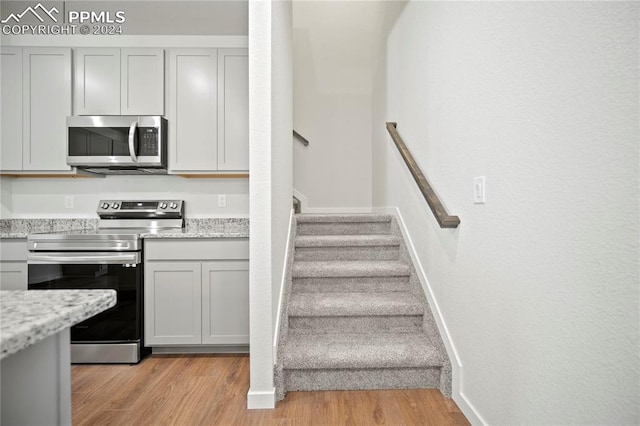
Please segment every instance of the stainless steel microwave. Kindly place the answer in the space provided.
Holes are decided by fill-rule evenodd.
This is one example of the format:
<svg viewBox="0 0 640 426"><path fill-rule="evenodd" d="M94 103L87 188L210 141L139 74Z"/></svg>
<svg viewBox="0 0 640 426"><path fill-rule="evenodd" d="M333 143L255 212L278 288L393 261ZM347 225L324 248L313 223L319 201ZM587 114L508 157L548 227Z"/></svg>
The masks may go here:
<svg viewBox="0 0 640 426"><path fill-rule="evenodd" d="M68 116L67 121L67 133L68 137L67 152L67 164L93 173L112 174L167 174L167 120L160 116Z"/></svg>

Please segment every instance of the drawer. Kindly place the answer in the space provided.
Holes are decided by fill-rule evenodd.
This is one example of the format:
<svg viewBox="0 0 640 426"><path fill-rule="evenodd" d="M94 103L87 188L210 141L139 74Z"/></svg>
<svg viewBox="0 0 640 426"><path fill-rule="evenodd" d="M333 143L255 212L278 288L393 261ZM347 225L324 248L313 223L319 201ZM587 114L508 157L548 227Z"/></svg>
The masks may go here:
<svg viewBox="0 0 640 426"><path fill-rule="evenodd" d="M0 239L0 261L26 261L28 252L26 239Z"/></svg>
<svg viewBox="0 0 640 426"><path fill-rule="evenodd" d="M223 239L178 239L156 240L145 240L144 246L145 254L145 260L202 260L249 259L249 240L246 238L225 238Z"/></svg>

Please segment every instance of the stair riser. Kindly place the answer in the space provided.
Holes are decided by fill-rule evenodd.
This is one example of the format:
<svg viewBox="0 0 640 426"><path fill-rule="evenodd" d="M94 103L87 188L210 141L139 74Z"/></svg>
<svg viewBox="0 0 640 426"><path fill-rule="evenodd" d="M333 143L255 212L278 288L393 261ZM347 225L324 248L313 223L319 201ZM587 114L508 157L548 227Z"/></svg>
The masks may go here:
<svg viewBox="0 0 640 426"><path fill-rule="evenodd" d="M364 260L399 260L399 246L366 246L362 247L296 247L294 260L305 261L330 261L334 260L339 261Z"/></svg>
<svg viewBox="0 0 640 426"><path fill-rule="evenodd" d="M322 277L294 278L292 285L292 292L306 293L317 292L365 292L388 291L405 291L409 289L409 277Z"/></svg>
<svg viewBox="0 0 640 426"><path fill-rule="evenodd" d="M298 223L296 234L299 235L383 235L390 234L390 222L366 222L344 223L329 222L325 223L318 223L311 222L307 223Z"/></svg>
<svg viewBox="0 0 640 426"><path fill-rule="evenodd" d="M287 391L347 390L382 389L404 389L427 388L438 388L440 384L440 367L432 368L391 368L387 369L325 370L284 370L284 386Z"/></svg>
<svg viewBox="0 0 640 426"><path fill-rule="evenodd" d="M408 332L422 332L423 317L420 315L403 315L401 316L360 316L356 317L348 316L326 317L289 317L289 330L294 333L377 333L382 332L386 333L391 332L403 333Z"/></svg>

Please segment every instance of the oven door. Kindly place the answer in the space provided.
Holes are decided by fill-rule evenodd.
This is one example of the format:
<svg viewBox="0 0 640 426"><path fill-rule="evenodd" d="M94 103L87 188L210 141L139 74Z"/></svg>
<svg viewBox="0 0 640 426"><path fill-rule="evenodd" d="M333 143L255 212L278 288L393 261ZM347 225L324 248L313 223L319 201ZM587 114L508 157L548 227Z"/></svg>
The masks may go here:
<svg viewBox="0 0 640 426"><path fill-rule="evenodd" d="M117 293L117 302L115 306L71 328L71 343L120 343L141 341L143 271L140 252L30 252L27 257L28 269L28 290L69 289L114 289Z"/></svg>

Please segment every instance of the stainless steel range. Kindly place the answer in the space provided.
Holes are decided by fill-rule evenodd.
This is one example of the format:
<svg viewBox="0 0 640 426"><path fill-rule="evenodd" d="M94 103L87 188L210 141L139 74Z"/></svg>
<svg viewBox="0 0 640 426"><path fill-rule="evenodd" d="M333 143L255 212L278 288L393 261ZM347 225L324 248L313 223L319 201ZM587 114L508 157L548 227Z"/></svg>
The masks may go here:
<svg viewBox="0 0 640 426"><path fill-rule="evenodd" d="M115 289L118 294L117 304L112 308L71 328L71 363L138 363L148 352L144 347L143 332L143 300L144 278L142 234L160 233L166 230L184 227L184 200L150 200L138 201L116 200L100 200L96 214L100 217L98 228L50 233L32 234L28 235L28 289Z"/></svg>

